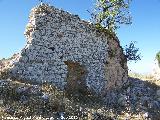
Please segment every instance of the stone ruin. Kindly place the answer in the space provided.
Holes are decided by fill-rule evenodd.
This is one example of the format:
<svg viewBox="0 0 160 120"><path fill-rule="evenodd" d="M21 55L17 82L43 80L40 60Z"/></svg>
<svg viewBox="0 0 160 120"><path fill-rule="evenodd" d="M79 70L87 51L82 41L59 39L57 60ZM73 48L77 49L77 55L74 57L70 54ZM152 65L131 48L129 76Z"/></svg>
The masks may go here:
<svg viewBox="0 0 160 120"><path fill-rule="evenodd" d="M59 89L64 90L70 88L75 89L80 86L83 89L87 89L99 94L100 93L104 93L110 89L119 88L127 82L128 77L128 73L127 62L121 46L117 37L116 36L106 32L107 30L103 31L97 28L93 24L80 19L77 15L72 15L69 13L64 11L45 4L42 4L32 9L29 18L29 22L26 27L25 34L27 39L27 43L25 47L21 51L21 52L15 55L11 58L7 60L1 60L0 64L1 70L0 68L1 74L6 70L10 71L9 72L9 78L14 79L41 83L48 82L54 85Z"/></svg>

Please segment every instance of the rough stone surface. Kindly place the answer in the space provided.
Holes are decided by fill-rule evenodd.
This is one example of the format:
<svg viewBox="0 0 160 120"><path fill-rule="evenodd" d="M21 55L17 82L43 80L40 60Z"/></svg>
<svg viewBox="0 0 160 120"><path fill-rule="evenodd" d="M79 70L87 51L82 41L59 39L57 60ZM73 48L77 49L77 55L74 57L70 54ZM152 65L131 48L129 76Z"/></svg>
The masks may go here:
<svg viewBox="0 0 160 120"><path fill-rule="evenodd" d="M64 63L68 61L74 62L79 64L85 68L87 72L85 76L85 81L86 87L93 91L97 93L104 92L110 89L116 88L121 86L126 83L127 79L127 65L125 57L123 54L123 51L120 45L117 37L98 30L94 25L82 20L76 15L72 15L67 12L55 8L46 4L42 4L32 9L29 18L29 23L28 23L25 31L25 35L27 39L27 43L24 49L22 49L20 53L14 56L9 60L0 62L1 72L5 70L5 69L9 69L10 73L10 77L22 80L26 80L36 82L44 82L46 81L51 83L63 90L67 84L67 79L69 67Z"/></svg>
<svg viewBox="0 0 160 120"><path fill-rule="evenodd" d="M159 98L160 98L160 88L159 91L158 89L156 93Z"/></svg>
<svg viewBox="0 0 160 120"><path fill-rule="evenodd" d="M107 93L104 97L95 96L89 97L87 94L87 97L83 96L80 98L81 102L76 102L65 94L61 91L57 91L54 86L47 83L40 85L27 84L22 82L7 80L0 80L1 84L0 85L0 107L3 106L0 111L7 113L11 115L17 116L21 115L20 117L24 116L26 119L26 115L33 116L38 116L40 112L42 117L49 116L56 118L60 118L56 115L63 112L65 116L69 114L70 115L77 115L80 119L89 120L85 116L94 120L107 120L111 119L116 120L159 120L160 116L160 87L155 84L148 81L144 81L136 78L128 78L128 85L124 86L120 89L112 90ZM83 103L82 101L86 101ZM1 115L0 118L1 120ZM39 120L41 119L36 119Z"/></svg>

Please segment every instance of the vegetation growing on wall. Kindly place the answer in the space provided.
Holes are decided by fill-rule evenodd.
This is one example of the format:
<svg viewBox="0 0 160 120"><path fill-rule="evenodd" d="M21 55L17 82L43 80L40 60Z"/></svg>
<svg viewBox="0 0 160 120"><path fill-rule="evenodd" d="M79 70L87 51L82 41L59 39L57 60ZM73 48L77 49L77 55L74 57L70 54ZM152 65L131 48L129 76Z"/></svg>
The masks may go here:
<svg viewBox="0 0 160 120"><path fill-rule="evenodd" d="M115 31L116 29L120 27L121 24L131 24L131 17L129 11L129 7L131 0L96 0L96 4L95 9L93 13L91 13L92 19L95 23L99 23L104 27L111 31Z"/></svg>
<svg viewBox="0 0 160 120"><path fill-rule="evenodd" d="M91 14L92 20L95 24L97 29L109 35L110 36L115 37L116 35L115 33L116 29L120 27L120 25L125 24L131 24L131 17L129 11L130 2L133 0L97 0L96 2L95 11L92 13ZM136 48L135 43L136 42L132 42L128 44L130 45L126 45L124 49L124 52L126 59L127 57L127 61L133 61L138 62L136 61L141 60L141 57L139 53L139 48ZM109 52L112 53L114 52L112 51ZM112 55L114 54L110 54Z"/></svg>

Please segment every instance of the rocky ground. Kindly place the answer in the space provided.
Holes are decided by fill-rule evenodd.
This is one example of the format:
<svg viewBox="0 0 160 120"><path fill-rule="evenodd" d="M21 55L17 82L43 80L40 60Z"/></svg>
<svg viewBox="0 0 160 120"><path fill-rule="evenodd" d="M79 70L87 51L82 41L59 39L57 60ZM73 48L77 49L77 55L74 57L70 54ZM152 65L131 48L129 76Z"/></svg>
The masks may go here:
<svg viewBox="0 0 160 120"><path fill-rule="evenodd" d="M5 80L0 80L0 119L6 120L10 118L16 118L20 120L28 117L29 120L41 119L45 120L50 119L68 119L91 120L160 120L160 86L152 81L153 82L138 79L136 78L129 78L128 84L121 89L111 91L101 98L96 96L91 95L85 95L79 91L79 93L74 96L68 96L65 92L60 91L50 84L46 83L39 85L35 85L18 81L13 81L9 79Z"/></svg>

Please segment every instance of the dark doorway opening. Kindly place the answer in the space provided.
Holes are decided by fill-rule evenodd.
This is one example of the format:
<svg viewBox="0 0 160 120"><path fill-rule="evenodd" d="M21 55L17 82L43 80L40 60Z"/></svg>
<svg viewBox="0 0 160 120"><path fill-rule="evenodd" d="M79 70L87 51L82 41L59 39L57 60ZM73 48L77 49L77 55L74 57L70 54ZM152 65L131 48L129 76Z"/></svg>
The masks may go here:
<svg viewBox="0 0 160 120"><path fill-rule="evenodd" d="M72 96L78 97L79 96L83 95L87 95L88 92L86 83L86 79L87 73L88 73L86 68L85 67L85 66L79 64L81 63L70 61L65 61L65 63L68 67L67 79L65 80L67 80L66 91L67 95Z"/></svg>

